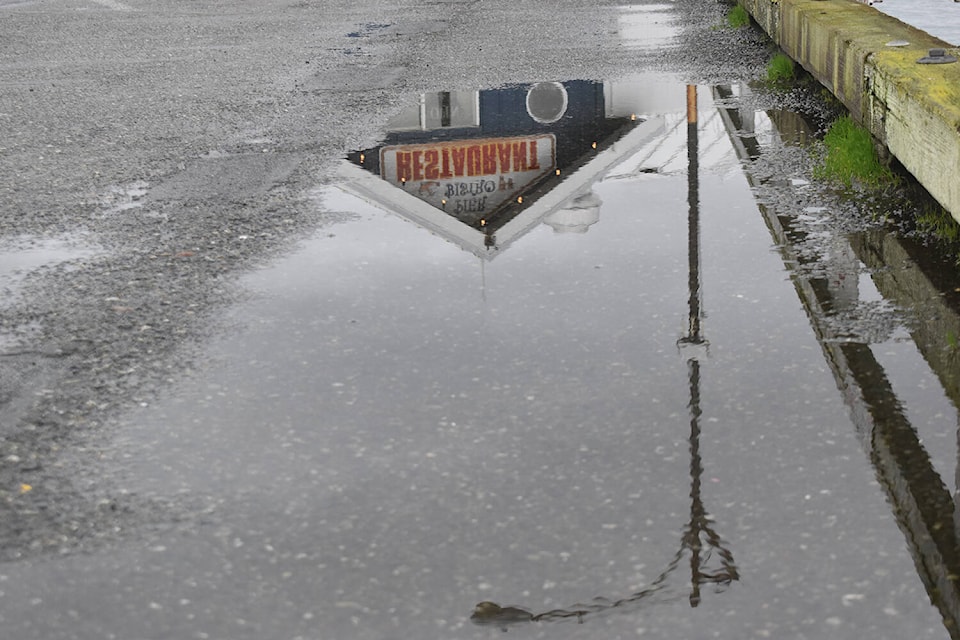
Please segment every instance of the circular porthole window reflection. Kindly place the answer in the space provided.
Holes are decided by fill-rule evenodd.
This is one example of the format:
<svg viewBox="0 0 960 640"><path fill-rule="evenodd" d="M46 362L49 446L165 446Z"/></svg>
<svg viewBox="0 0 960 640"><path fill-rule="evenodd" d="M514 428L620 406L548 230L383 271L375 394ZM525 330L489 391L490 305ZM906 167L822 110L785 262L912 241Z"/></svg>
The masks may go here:
<svg viewBox="0 0 960 640"><path fill-rule="evenodd" d="M526 106L528 114L537 122L543 124L548 124L556 122L564 116L568 103L568 95L564 86L557 82L544 82L536 84L529 89L526 98Z"/></svg>

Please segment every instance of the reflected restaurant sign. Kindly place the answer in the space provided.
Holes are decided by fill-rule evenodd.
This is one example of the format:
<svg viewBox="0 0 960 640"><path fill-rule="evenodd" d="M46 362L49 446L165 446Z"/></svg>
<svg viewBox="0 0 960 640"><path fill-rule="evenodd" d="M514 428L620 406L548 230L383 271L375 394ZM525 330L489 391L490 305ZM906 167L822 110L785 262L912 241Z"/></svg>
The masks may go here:
<svg viewBox="0 0 960 640"><path fill-rule="evenodd" d="M556 140L554 134L450 141L382 147L380 153L381 177L436 207L455 215L469 213L481 214L494 211L545 175L554 171L556 164Z"/></svg>

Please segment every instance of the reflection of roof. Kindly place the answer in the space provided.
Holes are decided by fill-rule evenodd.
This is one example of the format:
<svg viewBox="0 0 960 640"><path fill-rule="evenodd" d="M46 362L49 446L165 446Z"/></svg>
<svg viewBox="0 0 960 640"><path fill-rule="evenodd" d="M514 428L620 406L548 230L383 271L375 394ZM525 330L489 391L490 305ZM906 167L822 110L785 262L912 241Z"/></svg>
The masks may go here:
<svg viewBox="0 0 960 640"><path fill-rule="evenodd" d="M560 209L577 197L587 192L590 186L601 178L613 167L635 152L664 129L663 118L651 118L633 128L625 135L567 176L549 191L539 196L536 201L498 229L493 237L460 221L452 216L346 160L341 163L339 174L342 189L367 201L389 212L394 213L423 227L481 258L490 259L541 222L545 216Z"/></svg>
<svg viewBox="0 0 960 640"><path fill-rule="evenodd" d="M663 134L638 150L634 155L627 158L605 177L612 179L627 179L650 173L667 174L681 173L688 170L688 162L687 121L684 113L670 113L663 116ZM723 173L730 170L739 171L739 160L730 156L727 135L723 120L715 111L701 116L697 129L698 147L698 165L700 169Z"/></svg>

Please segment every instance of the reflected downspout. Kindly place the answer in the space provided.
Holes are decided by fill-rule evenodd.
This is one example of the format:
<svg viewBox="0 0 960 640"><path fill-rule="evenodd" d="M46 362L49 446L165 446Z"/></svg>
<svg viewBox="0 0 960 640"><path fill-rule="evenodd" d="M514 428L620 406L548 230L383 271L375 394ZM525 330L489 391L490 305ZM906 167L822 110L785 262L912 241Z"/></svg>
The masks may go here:
<svg viewBox="0 0 960 640"><path fill-rule="evenodd" d="M485 265L486 261L481 257L480 259L479 257L481 269L481 298L484 303L487 299L486 281L485 274Z"/></svg>

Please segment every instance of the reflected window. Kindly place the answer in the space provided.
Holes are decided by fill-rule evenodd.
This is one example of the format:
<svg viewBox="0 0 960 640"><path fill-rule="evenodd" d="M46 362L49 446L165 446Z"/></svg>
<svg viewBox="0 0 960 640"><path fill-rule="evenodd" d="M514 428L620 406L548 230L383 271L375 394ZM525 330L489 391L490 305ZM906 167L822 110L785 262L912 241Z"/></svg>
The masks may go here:
<svg viewBox="0 0 960 640"><path fill-rule="evenodd" d="M471 128L480 126L480 104L478 91L447 91L421 94L419 104L412 105L400 113L388 123L388 131L428 131L447 128Z"/></svg>

